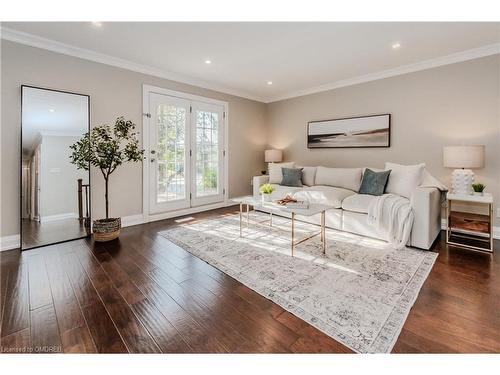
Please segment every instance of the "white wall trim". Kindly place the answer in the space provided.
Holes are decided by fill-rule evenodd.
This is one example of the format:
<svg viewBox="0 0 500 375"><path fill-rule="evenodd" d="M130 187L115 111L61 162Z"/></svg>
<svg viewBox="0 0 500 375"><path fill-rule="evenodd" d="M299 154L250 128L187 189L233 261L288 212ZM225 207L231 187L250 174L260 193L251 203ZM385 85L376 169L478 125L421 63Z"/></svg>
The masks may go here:
<svg viewBox="0 0 500 375"><path fill-rule="evenodd" d="M138 215L134 215L126 216L121 218L121 223L122 227L127 227L142 224L146 222L145 218L143 214L136 214Z"/></svg>
<svg viewBox="0 0 500 375"><path fill-rule="evenodd" d="M152 222L179 217L192 214L201 212L231 206L236 204L229 200L228 201L216 203L214 204L201 206L185 209L167 212L165 213L148 215L140 214L122 217L122 227L126 227Z"/></svg>
<svg viewBox="0 0 500 375"><path fill-rule="evenodd" d="M415 63L377 72L355 77L301 90L294 91L280 96L275 97L265 103L267 103L303 96L358 84L387 78L400 75L429 69L475 59L500 53L500 43L497 43L452 54Z"/></svg>
<svg viewBox="0 0 500 375"><path fill-rule="evenodd" d="M14 235L0 237L0 251L5 251L20 248L20 237L19 233Z"/></svg>
<svg viewBox="0 0 500 375"><path fill-rule="evenodd" d="M259 97L243 91L226 87L215 83L173 72L134 62L124 59L63 43L50 39L4 27L0 27L0 38L10 41L67 55L120 68L170 80L187 84L223 93L261 102L266 102L266 98Z"/></svg>
<svg viewBox="0 0 500 375"><path fill-rule="evenodd" d="M269 103L292 98L326 91L414 72L488 56L500 53L500 43L492 44L410 64L390 69L332 82L322 85L288 92L282 95L267 97L263 97L200 79L169 71L137 63L105 54L59 42L31 34L0 26L0 37L6 40L71 56L158 77L244 98L265 103Z"/></svg>
<svg viewBox="0 0 500 375"><path fill-rule="evenodd" d="M493 238L496 239L500 239L500 226L494 226L493 229ZM447 228L447 222L446 218L442 218L441 221L441 228L442 230L446 230Z"/></svg>
<svg viewBox="0 0 500 375"><path fill-rule="evenodd" d="M75 213L62 213L64 214L59 214L47 216L41 216L40 221L42 223L52 222L61 220L70 219L77 219L79 214Z"/></svg>

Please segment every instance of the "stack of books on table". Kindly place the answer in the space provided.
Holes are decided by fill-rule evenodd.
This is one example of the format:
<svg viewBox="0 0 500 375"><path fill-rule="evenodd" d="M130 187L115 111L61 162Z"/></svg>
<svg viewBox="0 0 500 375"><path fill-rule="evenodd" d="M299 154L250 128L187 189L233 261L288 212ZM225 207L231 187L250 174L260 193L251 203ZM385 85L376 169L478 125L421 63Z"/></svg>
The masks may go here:
<svg viewBox="0 0 500 375"><path fill-rule="evenodd" d="M286 203L285 207L287 208L294 209L308 209L309 207L309 202L307 201L298 201L294 202L290 202Z"/></svg>

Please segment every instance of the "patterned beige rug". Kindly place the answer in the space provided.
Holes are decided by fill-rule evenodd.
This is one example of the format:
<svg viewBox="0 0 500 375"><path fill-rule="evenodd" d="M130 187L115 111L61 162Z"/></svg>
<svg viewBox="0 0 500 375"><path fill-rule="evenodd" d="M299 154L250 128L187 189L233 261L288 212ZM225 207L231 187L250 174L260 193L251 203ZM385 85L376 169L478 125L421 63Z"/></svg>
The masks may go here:
<svg viewBox="0 0 500 375"><path fill-rule="evenodd" d="M250 224L249 228L244 230L244 238L239 238L239 217L237 215L182 225L163 232L163 236L301 318L343 344L360 353L389 353L394 345L412 306L437 257L437 253L409 248L398 250L392 249L384 242L339 231L327 230L327 245L326 256L319 250L319 237L298 246L294 257L290 257L290 223L288 219L275 217L273 229ZM319 228L310 224L298 223L298 236L304 236ZM253 213L254 220L263 220L268 216L262 213Z"/></svg>

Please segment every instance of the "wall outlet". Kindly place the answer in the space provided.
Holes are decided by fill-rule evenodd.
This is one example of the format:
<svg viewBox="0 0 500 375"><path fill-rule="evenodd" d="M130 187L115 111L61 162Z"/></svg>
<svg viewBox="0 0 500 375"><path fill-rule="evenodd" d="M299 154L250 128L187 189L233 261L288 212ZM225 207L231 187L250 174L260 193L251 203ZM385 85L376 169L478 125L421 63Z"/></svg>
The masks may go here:
<svg viewBox="0 0 500 375"><path fill-rule="evenodd" d="M499 219L500 217L500 208L497 208L497 215L496 215Z"/></svg>

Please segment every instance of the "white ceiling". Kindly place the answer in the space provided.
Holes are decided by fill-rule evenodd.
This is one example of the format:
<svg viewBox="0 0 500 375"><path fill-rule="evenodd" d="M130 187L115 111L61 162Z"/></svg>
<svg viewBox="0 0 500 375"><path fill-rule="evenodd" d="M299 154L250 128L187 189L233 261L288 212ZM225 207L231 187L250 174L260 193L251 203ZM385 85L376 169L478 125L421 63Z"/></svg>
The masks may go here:
<svg viewBox="0 0 500 375"><path fill-rule="evenodd" d="M86 96L28 87L23 87L22 112L22 142L23 156L30 156L37 144L37 142L42 135L75 136L80 136L88 131L88 97Z"/></svg>
<svg viewBox="0 0 500 375"><path fill-rule="evenodd" d="M102 23L100 27L90 22L69 23L65 22L40 22L16 23L7 22L3 27L35 35L65 44L122 59L174 79L267 102L304 94L342 85L368 75L376 76L388 70L393 70L412 64L495 44L500 43L500 23L258 23L148 23L140 22ZM402 46L397 49L391 48L396 41ZM210 65L204 64L206 59L213 61ZM273 85L267 85L267 81L272 81Z"/></svg>

